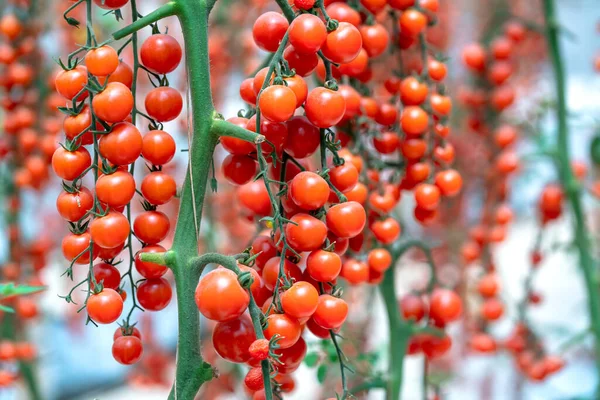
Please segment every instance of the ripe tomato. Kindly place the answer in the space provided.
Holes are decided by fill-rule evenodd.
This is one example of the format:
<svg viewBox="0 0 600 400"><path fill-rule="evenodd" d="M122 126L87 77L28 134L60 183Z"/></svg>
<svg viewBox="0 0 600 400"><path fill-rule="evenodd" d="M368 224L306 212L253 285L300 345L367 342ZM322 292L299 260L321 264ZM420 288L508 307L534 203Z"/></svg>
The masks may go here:
<svg viewBox="0 0 600 400"><path fill-rule="evenodd" d="M114 10L118 9L122 7L127 4L128 0L94 0L94 3L99 7L103 9Z"/></svg>
<svg viewBox="0 0 600 400"><path fill-rule="evenodd" d="M487 298L484 302L481 308L481 315L485 320L492 321L498 320L504 313L504 307L501 301L495 298Z"/></svg>
<svg viewBox="0 0 600 400"><path fill-rule="evenodd" d="M262 149L263 155L269 156L271 152L275 150L279 155L287 139L288 133L286 124L277 122L272 122L265 118L261 119L260 133L264 135L266 139L269 143L263 144ZM247 121L246 129L252 131L256 131L256 116L254 116Z"/></svg>
<svg viewBox="0 0 600 400"><path fill-rule="evenodd" d="M296 116L285 122L288 130L288 135L283 148L292 156L296 158L304 158L313 154L319 146L320 140L320 133L318 128L310 122L306 117L300 116Z"/></svg>
<svg viewBox="0 0 600 400"><path fill-rule="evenodd" d="M89 106L85 105L81 110L80 113L74 116L66 116L63 123L63 129L67 139L72 140L91 125L92 121L91 114ZM78 142L84 145L93 143L93 134L88 131L79 137Z"/></svg>
<svg viewBox="0 0 600 400"><path fill-rule="evenodd" d="M343 120L357 116L361 113L361 96L355 89L348 85L339 85L338 89L338 93L344 98L346 107L345 106L345 110Z"/></svg>
<svg viewBox="0 0 600 400"><path fill-rule="evenodd" d="M285 314L272 314L267 317L268 325L264 332L265 338L269 340L275 335L279 335L279 339L278 343L281 349L286 349L292 347L300 338L302 331L300 323L296 319L292 318Z"/></svg>
<svg viewBox="0 0 600 400"><path fill-rule="evenodd" d="M78 192L70 193L62 191L57 198L56 205L57 209L62 218L71 222L76 222L83 218L93 206L93 194L86 188L82 186Z"/></svg>
<svg viewBox="0 0 600 400"><path fill-rule="evenodd" d="M296 97L293 90L286 86L282 85L273 85L264 89L259 96L259 106L262 116L272 122L284 122L290 119L294 114L297 102Z"/></svg>
<svg viewBox="0 0 600 400"><path fill-rule="evenodd" d="M392 258L390 253L387 249L381 248L377 248L372 250L368 253L367 263L368 261L369 268L378 272L383 272L389 268L392 264Z"/></svg>
<svg viewBox="0 0 600 400"><path fill-rule="evenodd" d="M319 294L314 286L307 282L301 281L295 283L288 289L281 294L281 303L284 313L292 317L299 319L311 317L318 305Z"/></svg>
<svg viewBox="0 0 600 400"><path fill-rule="evenodd" d="M142 181L141 191L145 199L150 203L155 205L159 205L167 203L175 195L177 190L175 180L169 175L161 171L150 172Z"/></svg>
<svg viewBox="0 0 600 400"><path fill-rule="evenodd" d="M342 268L342 264L340 256L336 253L323 250L315 250L309 254L306 263L307 270L311 278L319 282L330 282L335 280L340 273Z"/></svg>
<svg viewBox="0 0 600 400"><path fill-rule="evenodd" d="M109 83L114 82L119 82L130 88L132 87L133 79L133 72L131 68L128 64L124 62L120 62L115 71L107 77L98 77L98 81L102 86L107 80Z"/></svg>
<svg viewBox="0 0 600 400"><path fill-rule="evenodd" d="M415 199L417 206L423 209L428 210L433 210L438 208L440 199L440 190L437 186L425 183L419 183L415 189Z"/></svg>
<svg viewBox="0 0 600 400"><path fill-rule="evenodd" d="M129 116L133 108L133 96L130 89L120 82L112 82L107 84L104 90L95 96L92 102L92 108L98 117L108 123L115 123L123 121Z"/></svg>
<svg viewBox="0 0 600 400"><path fill-rule="evenodd" d="M265 285L268 289L272 291L276 285L279 274L281 259L279 256L274 256L265 263L262 273L262 278ZM299 281L302 279L302 272L298 266L287 259L284 259L283 272L286 277L290 280ZM283 282L283 278L280 282L280 286Z"/></svg>
<svg viewBox="0 0 600 400"><path fill-rule="evenodd" d="M270 215L271 211L271 203L264 183L261 179L257 181L253 181L241 186L237 190L237 195L241 205L248 210L257 215L263 216Z"/></svg>
<svg viewBox="0 0 600 400"><path fill-rule="evenodd" d="M392 125L396 123L397 117L398 112L395 105L387 103L383 103L379 106L378 113L375 118L376 122L381 125L386 126Z"/></svg>
<svg viewBox="0 0 600 400"><path fill-rule="evenodd" d="M494 339L490 335L483 333L476 333L470 340L470 347L474 350L478 352L485 353L494 353L497 347Z"/></svg>
<svg viewBox="0 0 600 400"><path fill-rule="evenodd" d="M462 56L463 61L466 66L471 69L475 71L481 71L485 69L486 57L486 53L484 48L478 44L474 43L468 45L463 49Z"/></svg>
<svg viewBox="0 0 600 400"><path fill-rule="evenodd" d="M284 349L278 349L274 351L277 356L278 354L280 363L274 363L275 369L281 374L288 374L296 370L301 364L306 354L307 350L307 346L305 341L301 336L296 343L292 346L288 348Z"/></svg>
<svg viewBox="0 0 600 400"><path fill-rule="evenodd" d="M254 144L240 139L224 136L219 139L221 144L225 150L232 154L241 155L247 155L255 151L256 151ZM234 117L227 120L229 122L233 124L241 127L245 129L248 123L248 119L239 117Z"/></svg>
<svg viewBox="0 0 600 400"><path fill-rule="evenodd" d="M427 24L427 17L421 12L414 9L404 10L401 15L399 21L400 28L403 35L411 36L413 37L419 35L425 28Z"/></svg>
<svg viewBox="0 0 600 400"><path fill-rule="evenodd" d="M132 336L121 336L114 341L112 348L112 354L115 360L121 364L128 365L137 363L141 358L143 354L143 350L142 341L138 337Z"/></svg>
<svg viewBox="0 0 600 400"><path fill-rule="evenodd" d="M224 177L230 182L237 185L242 185L247 183L255 177L258 165L254 159L246 155L240 155L230 154L222 161L222 169Z"/></svg>
<svg viewBox="0 0 600 400"><path fill-rule="evenodd" d="M115 290L119 288L121 277L120 273L117 268L110 264L104 263L99 263L93 266L93 271L94 277L97 283L102 283L103 287Z"/></svg>
<svg viewBox="0 0 600 400"><path fill-rule="evenodd" d="M123 214L115 211L111 211L104 216L94 219L90 224L90 233L94 243L103 248L114 248L119 246L126 241L130 232L130 227L129 222Z"/></svg>
<svg viewBox="0 0 600 400"><path fill-rule="evenodd" d="M308 88L306 83L304 79L300 76L296 74L296 75L289 77L283 78L289 88L294 92L296 99L296 108L300 107L305 101L307 97L308 93Z"/></svg>
<svg viewBox="0 0 600 400"><path fill-rule="evenodd" d="M436 358L441 356L447 352L451 348L452 342L450 337L446 334L441 338L431 335L424 335L421 342L422 349L424 354L430 359Z"/></svg>
<svg viewBox="0 0 600 400"><path fill-rule="evenodd" d="M452 197L456 195L460 192L462 185L462 177L456 170L450 169L449 170L441 171L436 174L435 180L435 184L439 189L444 196Z"/></svg>
<svg viewBox="0 0 600 400"><path fill-rule="evenodd" d="M116 50L109 46L105 45L98 48L89 50L85 57L85 63L89 73L95 76L106 76L112 74L117 68L119 64L119 57Z"/></svg>
<svg viewBox="0 0 600 400"><path fill-rule="evenodd" d="M96 294L92 294L87 301L86 305L86 309L90 318L95 322L101 324L108 324L116 321L121 315L123 308L123 301L120 295L113 289L106 288Z"/></svg>
<svg viewBox="0 0 600 400"><path fill-rule="evenodd" d="M217 268L200 279L195 291L195 300L199 310L203 316L209 319L221 322L230 321L238 318L244 313L248 306L249 302L249 296L245 289L241 287L238 281L237 276L234 272L224 268ZM227 302L223 302L222 299L227 299Z"/></svg>
<svg viewBox="0 0 600 400"><path fill-rule="evenodd" d="M426 310L426 305L421 297L413 294L406 294L402 299L400 303L400 308L404 318L408 320L412 320L414 322L418 322L425 316Z"/></svg>
<svg viewBox="0 0 600 400"><path fill-rule="evenodd" d="M564 196L562 188L556 184L548 184L543 190L539 201L538 206L545 220L550 220L558 218L562 214L563 198Z"/></svg>
<svg viewBox="0 0 600 400"><path fill-rule="evenodd" d="M91 166L91 158L88 150L83 147L80 147L73 151L68 151L62 147L58 147L55 151L52 157L52 167L57 176L65 180L71 181L79 177L87 168Z"/></svg>
<svg viewBox="0 0 600 400"><path fill-rule="evenodd" d="M488 273L479 280L477 288L480 295L487 298L496 296L499 291L499 285L497 277L492 273Z"/></svg>
<svg viewBox="0 0 600 400"><path fill-rule="evenodd" d="M99 201L108 205L113 208L117 208L127 205L133 197L135 193L135 181L133 177L129 172L116 170L114 173L107 175L101 175L96 182L96 195Z"/></svg>
<svg viewBox="0 0 600 400"><path fill-rule="evenodd" d="M428 72L431 79L438 82L443 81L447 74L447 69L446 65L442 62L431 58L428 62Z"/></svg>
<svg viewBox="0 0 600 400"><path fill-rule="evenodd" d="M254 41L258 47L266 51L273 52L277 51L280 43L289 27L289 23L285 17L279 13L273 12L266 12L257 18L253 26L252 32Z"/></svg>
<svg viewBox="0 0 600 400"><path fill-rule="evenodd" d="M361 261L353 259L347 259L342 265L342 269L340 275L342 277L351 285L356 285L367 282L369 279L369 268L367 264Z"/></svg>
<svg viewBox="0 0 600 400"><path fill-rule="evenodd" d="M162 277L167 271L169 269L165 266L150 262L141 260L140 255L142 253L162 253L166 252L165 248L159 245L149 245L142 247L142 249L136 253L135 258L135 265L136 269L144 278L149 279L154 279Z"/></svg>
<svg viewBox="0 0 600 400"><path fill-rule="evenodd" d="M110 133L101 136L99 143L99 151L109 162L115 165L127 165L135 162L142 152L142 146L143 142L142 137L138 129L132 124L128 122L121 122L112 126Z"/></svg>
<svg viewBox="0 0 600 400"><path fill-rule="evenodd" d="M429 118L426 112L421 108L417 106L409 106L404 108L402 112L401 119L401 126L404 133L408 135L422 135L427 130L429 123Z"/></svg>
<svg viewBox="0 0 600 400"><path fill-rule="evenodd" d="M364 48L360 50L358 55L351 61L347 63L341 64L337 67L337 71L341 74L346 75L352 77L360 78L364 73L368 71L369 56ZM335 71L336 66L333 66L334 70ZM323 79L325 76L323 74Z"/></svg>
<svg viewBox="0 0 600 400"><path fill-rule="evenodd" d="M343 118L345 111L345 101L342 95L338 92L322 87L318 87L309 92L306 102L305 109L307 117L312 124L320 128L328 128L338 123Z"/></svg>
<svg viewBox="0 0 600 400"><path fill-rule="evenodd" d="M384 132L377 136L373 137L373 144L375 148L379 153L384 154L390 154L394 153L397 149L400 142L398 135L394 132L388 132Z"/></svg>
<svg viewBox="0 0 600 400"><path fill-rule="evenodd" d="M344 300L327 294L319 295L319 300L317 308L312 318L316 324L326 329L336 329L340 327L346 319L348 312L348 305Z"/></svg>
<svg viewBox="0 0 600 400"><path fill-rule="evenodd" d="M370 228L373 233L378 240L384 244L391 244L397 239L401 232L400 224L394 219L389 217L382 220L378 220L373 223Z"/></svg>
<svg viewBox="0 0 600 400"><path fill-rule="evenodd" d="M240 89L240 97L247 103L251 105L256 105L257 95L254 89L254 83L253 85L254 79L252 78L248 78L241 82Z"/></svg>
<svg viewBox="0 0 600 400"><path fill-rule="evenodd" d="M163 240L169 232L170 226L169 218L163 213L159 211L145 211L135 218L133 226L134 232L137 238L144 243L149 244L155 244Z"/></svg>
<svg viewBox="0 0 600 400"><path fill-rule="evenodd" d="M326 219L327 226L332 233L341 238L349 238L354 237L361 233L366 223L366 214L363 206L358 203L353 201L348 202L335 205L327 210Z"/></svg>
<svg viewBox="0 0 600 400"><path fill-rule="evenodd" d="M295 70L296 74L300 76L305 77L309 75L316 69L319 62L319 59L316 53L306 54L301 54L292 46L290 46L285 49L283 56L288 63L290 68Z"/></svg>
<svg viewBox="0 0 600 400"><path fill-rule="evenodd" d="M140 49L140 58L143 65L150 70L158 74L166 74L175 70L181 61L182 55L182 50L177 40L171 36L166 34L153 34L145 40Z"/></svg>
<svg viewBox="0 0 600 400"><path fill-rule="evenodd" d="M342 2L335 2L327 6L326 10L330 18L334 19L340 22L346 22L358 27L362 21L359 12L354 9L347 4Z"/></svg>
<svg viewBox="0 0 600 400"><path fill-rule="evenodd" d="M302 14L295 18L292 22L289 29L289 42L293 47L296 53L303 55L309 55L314 54L320 50L327 38L327 30L324 23L319 17L308 13L306 14Z"/></svg>
<svg viewBox="0 0 600 400"><path fill-rule="evenodd" d="M373 25L360 25L359 30L361 35L363 46L370 57L376 57L384 53L388 47L389 41L389 33L383 25L379 24L375 24Z"/></svg>
<svg viewBox="0 0 600 400"><path fill-rule="evenodd" d="M171 87L158 87L151 90L146 96L144 104L148 115L160 122L166 122L171 121L178 117L182 110L183 106L183 100L181 94L175 89Z"/></svg>
<svg viewBox="0 0 600 400"><path fill-rule="evenodd" d="M337 29L328 33L325 41L323 44L321 49L326 58L335 63L343 64L348 63L358 56L362 47L362 41L361 34L355 26L346 22L340 22Z"/></svg>
<svg viewBox="0 0 600 400"><path fill-rule="evenodd" d="M448 289L438 288L433 291L430 300L430 312L429 314L432 319L439 323L444 324L451 322L459 318L462 313L462 301L458 295L453 291Z"/></svg>
<svg viewBox="0 0 600 400"><path fill-rule="evenodd" d="M294 177L289 184L288 189L288 196L300 207L305 210L315 210L324 206L328 200L330 191L329 186L323 178L314 172L304 171Z"/></svg>
<svg viewBox="0 0 600 400"><path fill-rule="evenodd" d="M252 244L251 255L258 255L255 261L255 267L261 270L269 259L277 255L277 249L273 241L269 236L263 235L259 235L253 240Z"/></svg>
<svg viewBox="0 0 600 400"><path fill-rule="evenodd" d="M323 244L327 236L327 228L323 222L307 214L301 213L295 215L290 219L292 222L285 225L285 235L289 245L298 252L318 250Z"/></svg>
<svg viewBox="0 0 600 400"><path fill-rule="evenodd" d="M345 164L332 168L329 172L329 177L332 184L335 187L340 191L344 193L353 189L357 185L359 176L356 167L351 163L343 163Z"/></svg>
<svg viewBox="0 0 600 400"><path fill-rule="evenodd" d="M217 354L228 361L236 363L246 363L250 358L249 347L256 339L256 337L251 319L248 314L243 314L238 318L230 321L217 323L213 331L212 338L213 345Z"/></svg>
<svg viewBox="0 0 600 400"><path fill-rule="evenodd" d="M137 297L140 305L145 309L151 311L159 311L165 308L170 303L172 295L172 290L169 282L162 278L158 278L156 279L149 279L140 284L137 289Z"/></svg>
<svg viewBox="0 0 600 400"><path fill-rule="evenodd" d="M85 232L81 234L75 234L71 233L64 237L61 245L63 254L67 261L73 261L78 256L80 257L74 262L77 264L89 264L90 260L90 253L89 251L91 236L89 232ZM95 242L92 247L92 259L95 259L98 253L98 247Z"/></svg>
<svg viewBox="0 0 600 400"><path fill-rule="evenodd" d="M56 75L55 82L56 91L69 101L74 99L77 94L88 84L88 78L87 69L83 66L78 66L73 69L66 71L61 71ZM88 93L85 90L76 100L81 100L87 97Z"/></svg>

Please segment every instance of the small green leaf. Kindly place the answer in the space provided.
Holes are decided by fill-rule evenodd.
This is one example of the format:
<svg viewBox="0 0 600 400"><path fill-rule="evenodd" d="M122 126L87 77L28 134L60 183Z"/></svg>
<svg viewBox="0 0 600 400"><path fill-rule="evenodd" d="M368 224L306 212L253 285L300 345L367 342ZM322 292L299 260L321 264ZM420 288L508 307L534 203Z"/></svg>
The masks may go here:
<svg viewBox="0 0 600 400"><path fill-rule="evenodd" d="M312 352L306 355L304 359L305 364L309 367L314 367L317 365L319 358L319 357L318 353Z"/></svg>
<svg viewBox="0 0 600 400"><path fill-rule="evenodd" d="M14 309L10 307L6 306L0 304L0 311L8 312L10 313L14 313Z"/></svg>
<svg viewBox="0 0 600 400"><path fill-rule="evenodd" d="M39 287L23 285L19 286L15 286L13 282L11 282L4 284L0 284L0 296L4 297L9 296L18 295L22 295L34 293L41 291L45 289L45 287Z"/></svg>
<svg viewBox="0 0 600 400"><path fill-rule="evenodd" d="M319 367L317 370L317 378L319 382L319 383L323 384L325 380L327 373L327 365L323 364L319 366Z"/></svg>

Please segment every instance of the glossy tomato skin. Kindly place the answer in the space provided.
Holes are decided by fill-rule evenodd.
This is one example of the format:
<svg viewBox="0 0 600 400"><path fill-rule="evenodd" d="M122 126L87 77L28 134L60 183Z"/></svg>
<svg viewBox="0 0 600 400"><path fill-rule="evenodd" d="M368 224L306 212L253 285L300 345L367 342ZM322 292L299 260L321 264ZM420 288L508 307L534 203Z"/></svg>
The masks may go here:
<svg viewBox="0 0 600 400"><path fill-rule="evenodd" d="M273 291L276 284L279 273L281 258L280 256L274 256L266 262L262 272L262 276L264 284L269 290ZM302 279L302 273L298 265L293 263L289 259L284 259L283 269L284 273L288 279L298 281ZM280 286L283 282L283 278L280 282Z"/></svg>
<svg viewBox="0 0 600 400"><path fill-rule="evenodd" d="M327 236L327 228L323 222L307 214L300 213L295 215L290 219L293 223L288 223L285 228L285 234L289 244L298 252L318 250L323 244Z"/></svg>
<svg viewBox="0 0 600 400"><path fill-rule="evenodd" d="M327 227L337 236L341 238L350 238L358 235L363 229L366 223L366 214L363 206L358 203L350 200L349 202L338 204L332 207L328 210L326 215Z"/></svg>
<svg viewBox="0 0 600 400"><path fill-rule="evenodd" d="M245 155L240 155L230 154L223 160L222 167L223 174L228 181L236 185L242 185L248 183L256 174L258 165L253 158Z"/></svg>
<svg viewBox="0 0 600 400"><path fill-rule="evenodd" d="M121 122L112 126L111 132L101 137L99 141L99 152L111 163L115 165L127 165L135 162L142 152L143 139L138 129L132 124L128 122Z"/></svg>
<svg viewBox="0 0 600 400"><path fill-rule="evenodd" d="M115 123L123 121L129 116L133 108L133 96L130 89L120 82L112 82L107 84L104 90L95 96L92 102L92 107L97 116L104 121L108 123Z"/></svg>
<svg viewBox="0 0 600 400"><path fill-rule="evenodd" d="M245 289L241 287L238 281L237 276L233 271L223 268L217 268L200 279L195 291L195 298L198 308L203 316L209 319L221 322L231 321L240 317L247 309L249 302L249 296ZM226 303L222 299L227 299Z"/></svg>
<svg viewBox="0 0 600 400"><path fill-rule="evenodd" d="M306 210L315 210L325 205L329 197L330 190L326 180L314 172L306 171L302 171L292 179L289 185L289 190L288 194L293 201L300 207Z"/></svg>
<svg viewBox="0 0 600 400"><path fill-rule="evenodd" d="M296 158L304 158L313 154L319 146L320 134L319 129L314 125L304 116L296 116L285 122L288 129L288 135L284 147L289 154Z"/></svg>
<svg viewBox="0 0 600 400"><path fill-rule="evenodd" d="M311 91L308 95L305 106L306 116L311 123L317 127L322 128L328 128L340 122L344 115L346 107L345 101L343 97L338 91L334 91L323 87L317 87Z"/></svg>
<svg viewBox="0 0 600 400"><path fill-rule="evenodd" d="M281 302L283 311L290 316L299 319L311 317L318 305L319 294L313 285L307 282L300 281L295 283L281 295Z"/></svg>
<svg viewBox="0 0 600 400"><path fill-rule="evenodd" d="M76 97L79 92L87 85L88 81L87 69L82 66L78 66L73 69L68 71L60 71L55 78L55 85L56 89L65 99L70 100ZM85 92L77 98L81 100L87 97L87 92Z"/></svg>
<svg viewBox="0 0 600 400"><path fill-rule="evenodd" d="M436 321L444 324L458 319L462 313L462 301L458 295L452 290L438 288L433 291L430 301L430 317Z"/></svg>
<svg viewBox="0 0 600 400"><path fill-rule="evenodd" d="M96 182L96 193L98 200L114 208L125 206L131 201L135 193L135 181L133 177L129 172L116 170L114 173L107 175L101 175Z"/></svg>
<svg viewBox="0 0 600 400"><path fill-rule="evenodd" d="M115 360L121 364L126 365L136 364L142 357L143 351L142 341L138 337L132 336L121 336L114 341L112 348L112 354Z"/></svg>
<svg viewBox="0 0 600 400"><path fill-rule="evenodd" d="M149 279L154 279L162 277L166 273L168 269L167 267L162 265L146 261L142 261L140 257L140 253L165 253L166 249L159 245L147 245L142 248L135 256L135 265L136 269L144 278Z"/></svg>
<svg viewBox="0 0 600 400"><path fill-rule="evenodd" d="M175 89L171 87L158 87L153 89L146 95L145 102L145 107L148 115L160 122L166 122L171 121L178 117L183 108L183 100L181 94Z"/></svg>
<svg viewBox="0 0 600 400"><path fill-rule="evenodd" d="M263 181L259 180L250 182L238 188L237 191L238 198L241 205L248 210L257 215L262 216L270 215L271 211L271 205L267 190Z"/></svg>
<svg viewBox="0 0 600 400"><path fill-rule="evenodd" d="M129 0L94 0L94 3L99 7L103 9L111 10L115 10L120 8L127 4Z"/></svg>
<svg viewBox="0 0 600 400"><path fill-rule="evenodd" d="M94 243L103 248L114 248L119 246L126 241L130 232L130 227L129 222L123 214L113 211L111 211L104 216L94 219L89 226L90 233Z"/></svg>
<svg viewBox="0 0 600 400"><path fill-rule="evenodd" d="M177 40L171 36L166 34L153 34L145 40L140 49L140 58L142 63L145 67L158 74L166 74L175 70L181 61L182 55L182 50Z"/></svg>
<svg viewBox="0 0 600 400"><path fill-rule="evenodd" d="M158 278L156 279L148 279L139 285L137 291L137 297L140 304L144 309L151 311L159 311L165 308L170 303L172 295L172 290L169 282L162 278Z"/></svg>
<svg viewBox="0 0 600 400"><path fill-rule="evenodd" d="M342 64L350 62L356 58L362 48L362 38L358 29L350 23L344 22L340 22L337 29L327 34L327 37L321 49L326 58L333 62Z"/></svg>
<svg viewBox="0 0 600 400"><path fill-rule="evenodd" d="M55 151L52 157L52 167L57 176L65 180L72 181L81 175L91 164L91 157L87 149L80 147L73 151L68 151L62 147L58 147Z"/></svg>
<svg viewBox="0 0 600 400"><path fill-rule="evenodd" d="M136 237L145 244L155 244L165 239L169 232L170 228L170 222L168 217L162 211L145 211L137 216L134 221L133 228Z"/></svg>
<svg viewBox="0 0 600 400"><path fill-rule="evenodd" d="M300 16L296 17L290 26L289 33L289 41L290 43L298 54L307 55L313 54L320 50L327 38L327 30L322 20L317 16L310 14L301 14Z"/></svg>
<svg viewBox="0 0 600 400"><path fill-rule="evenodd" d="M296 319L292 318L285 314L272 314L267 317L268 326L264 333L266 338L270 340L276 333L281 337L278 343L281 349L285 349L291 347L299 340L302 331L299 323Z"/></svg>
<svg viewBox="0 0 600 400"><path fill-rule="evenodd" d="M93 266L93 271L95 280L99 283L102 283L103 287L115 290L117 290L120 284L121 277L120 273L117 268L112 265L105 263L99 263Z"/></svg>
<svg viewBox="0 0 600 400"><path fill-rule="evenodd" d="M376 57L384 53L388 46L389 42L389 34L384 26L380 24L376 24L372 25L363 25L359 27L359 29L362 39L363 46L370 57Z"/></svg>
<svg viewBox="0 0 600 400"><path fill-rule="evenodd" d="M284 122L290 119L294 114L297 102L296 97L293 90L286 86L282 85L272 85L261 91L259 98L259 106L262 116L272 122Z"/></svg>
<svg viewBox="0 0 600 400"><path fill-rule="evenodd" d="M81 187L78 192L73 193L63 192L60 193L56 201L57 209L62 218L68 221L73 222L79 221L93 206L93 196L89 189Z"/></svg>
<svg viewBox="0 0 600 400"><path fill-rule="evenodd" d="M317 67L319 59L316 53L306 55L302 54L295 50L294 46L290 46L285 49L283 56L288 63L290 67L295 70L298 75L305 77L309 75L314 72Z"/></svg>
<svg viewBox="0 0 600 400"><path fill-rule="evenodd" d="M255 22L252 30L253 38L258 47L266 51L273 52L277 51L280 43L288 29L289 24L286 18L281 14L274 12L266 12L258 17Z"/></svg>
<svg viewBox="0 0 600 400"><path fill-rule="evenodd" d="M275 367L279 373L284 374L290 373L296 370L300 365L304 359L307 352L307 346L305 341L301 336L296 343L292 346L285 349L279 349L275 350L275 354L279 355L279 360L282 364L276 363Z"/></svg>
<svg viewBox="0 0 600 400"><path fill-rule="evenodd" d="M256 340L256 336L254 330L251 319L248 314L243 314L238 318L230 321L217 323L213 331L212 339L215 350L221 357L231 362L238 363L246 363L250 358L249 346Z"/></svg>
<svg viewBox="0 0 600 400"><path fill-rule="evenodd" d="M101 291L101 292L91 295L88 300L86 306L87 311L90 318L97 323L102 324L108 324L116 321L121 315L123 308L123 301L120 295L115 290L106 288Z"/></svg>
<svg viewBox="0 0 600 400"><path fill-rule="evenodd" d="M152 204L157 205L161 205L167 203L175 195L177 190L175 180L169 175L161 171L150 172L142 181L141 186L141 191L145 199Z"/></svg>
<svg viewBox="0 0 600 400"><path fill-rule="evenodd" d="M173 159L176 151L176 145L172 136L167 132L160 130L152 130L143 137L142 142L141 154L147 161L154 165L162 165L166 164Z"/></svg>
<svg viewBox="0 0 600 400"><path fill-rule="evenodd" d="M369 268L367 264L361 261L353 259L347 259L342 265L342 269L340 275L342 277L351 285L356 285L367 282L369 279Z"/></svg>
<svg viewBox="0 0 600 400"><path fill-rule="evenodd" d="M85 57L85 63L89 73L95 76L106 76L112 74L117 68L119 64L119 60L117 52L112 47L105 45L94 49L89 50Z"/></svg>
<svg viewBox="0 0 600 400"><path fill-rule="evenodd" d="M89 249L91 238L90 232L85 232L81 234L76 234L70 233L63 238L61 246L64 257L69 261L75 260L78 255L82 255L74 262L77 264L89 264L90 259L95 259L98 254L99 249L96 243L92 246L92 252L90 258L90 252L85 250Z"/></svg>
<svg viewBox="0 0 600 400"><path fill-rule="evenodd" d="M346 319L348 312L348 306L345 301L327 294L323 294L319 298L318 306L312 318L316 324L326 329L336 329L340 327Z"/></svg>
<svg viewBox="0 0 600 400"><path fill-rule="evenodd" d="M319 282L330 282L335 280L340 273L342 268L342 262L340 256L336 253L323 250L315 250L309 254L306 262L307 270L311 278Z"/></svg>

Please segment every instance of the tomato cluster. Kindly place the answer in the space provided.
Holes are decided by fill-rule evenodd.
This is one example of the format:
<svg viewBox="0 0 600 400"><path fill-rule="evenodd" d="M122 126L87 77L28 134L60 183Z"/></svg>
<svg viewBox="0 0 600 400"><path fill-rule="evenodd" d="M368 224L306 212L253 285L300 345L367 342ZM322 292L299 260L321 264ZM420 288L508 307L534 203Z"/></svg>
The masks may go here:
<svg viewBox="0 0 600 400"><path fill-rule="evenodd" d="M52 155L52 167L57 176L63 179L63 190L58 197L56 205L60 216L69 223L70 233L62 241L63 256L71 263L66 273L72 278L74 265L88 264L89 271L85 280L90 292L84 304L89 317L94 323L107 324L115 322L122 316L126 296L125 283L128 276L135 297L132 309L125 318L113 345L113 357L122 364L133 364L143 356L141 338L130 318L135 307L150 311L160 311L169 304L172 296L171 284L163 277L168 267L139 259L139 253L162 253L166 250L160 244L171 232L171 218L157 208L170 202L178 192L175 179L162 168L174 158L176 149L175 140L163 127L163 123L176 119L182 111L184 101L179 91L168 86L167 74L177 69L182 57L182 50L176 39L160 32L155 25L152 34L140 45L139 54L133 54L133 66L120 59L124 46L117 50L108 44L96 45L93 33L88 33L87 45L70 54L67 62L56 76L54 83L63 104L65 142ZM145 96L145 113L140 112L135 105L137 74L142 67L147 72L153 87ZM118 266L123 248L129 248L129 268L123 275ZM144 160L149 172L140 179L134 175L136 161ZM103 2L98 6L112 11L125 5L127 1L115 3ZM132 205L137 194L144 209L132 218ZM148 129L143 135L136 125L139 116L148 120ZM144 280L135 284L132 275L133 267ZM140 241L140 250L135 254L133 237Z"/></svg>

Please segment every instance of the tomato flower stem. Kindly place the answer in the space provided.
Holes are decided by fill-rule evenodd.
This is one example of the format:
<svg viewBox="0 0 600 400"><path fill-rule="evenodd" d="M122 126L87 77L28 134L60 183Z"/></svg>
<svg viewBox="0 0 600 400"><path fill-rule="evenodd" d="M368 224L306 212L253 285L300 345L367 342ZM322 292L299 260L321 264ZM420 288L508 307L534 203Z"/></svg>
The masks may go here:
<svg viewBox="0 0 600 400"><path fill-rule="evenodd" d="M572 209L574 220L575 243L579 254L579 262L583 272L588 295L588 304L591 324L595 339L596 365L598 374L600 374L600 301L596 278L596 269L591 253L589 238L584 218L584 213L581 198L581 188L573 174L569 150L569 128L567 120L568 115L565 82L565 75L559 40L560 29L556 23L557 18L554 0L543 0L543 8L546 24L546 38L548 45L555 79L557 136L557 166L561 182ZM600 379L598 379L598 385L596 389L596 398L600 391Z"/></svg>

